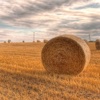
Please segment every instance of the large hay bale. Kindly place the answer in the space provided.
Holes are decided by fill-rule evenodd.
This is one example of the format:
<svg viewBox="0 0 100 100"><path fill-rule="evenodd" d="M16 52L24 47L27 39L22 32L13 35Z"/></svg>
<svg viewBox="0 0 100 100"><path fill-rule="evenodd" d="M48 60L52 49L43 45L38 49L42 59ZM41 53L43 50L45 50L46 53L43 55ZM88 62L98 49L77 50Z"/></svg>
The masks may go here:
<svg viewBox="0 0 100 100"><path fill-rule="evenodd" d="M97 39L95 43L96 49L99 50L100 50L100 39Z"/></svg>
<svg viewBox="0 0 100 100"><path fill-rule="evenodd" d="M69 35L63 35L52 39L46 43L47 44L43 47L41 56L43 65L48 72L64 74L72 75L76 75L83 71L84 69L88 64L90 60L91 54L90 50L88 46L85 41L75 36Z"/></svg>

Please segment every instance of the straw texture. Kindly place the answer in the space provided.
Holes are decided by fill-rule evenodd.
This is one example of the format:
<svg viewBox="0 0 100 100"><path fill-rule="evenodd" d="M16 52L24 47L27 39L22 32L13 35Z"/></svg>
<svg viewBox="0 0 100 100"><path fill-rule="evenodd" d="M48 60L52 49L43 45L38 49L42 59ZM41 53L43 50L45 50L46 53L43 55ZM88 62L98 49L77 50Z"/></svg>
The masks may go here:
<svg viewBox="0 0 100 100"><path fill-rule="evenodd" d="M69 35L61 35L63 36L59 36L52 39L46 43L42 50L41 56L43 65L48 72L56 73L61 74L76 75L83 71L88 64L90 60L91 54L90 50L88 46L85 41L75 36Z"/></svg>

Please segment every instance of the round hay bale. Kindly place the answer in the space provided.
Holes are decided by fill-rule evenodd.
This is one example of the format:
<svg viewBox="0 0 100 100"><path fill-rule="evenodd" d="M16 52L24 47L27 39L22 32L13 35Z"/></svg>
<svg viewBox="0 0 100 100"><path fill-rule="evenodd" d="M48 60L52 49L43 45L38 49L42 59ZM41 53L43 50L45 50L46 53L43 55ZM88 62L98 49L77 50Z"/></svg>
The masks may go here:
<svg viewBox="0 0 100 100"><path fill-rule="evenodd" d="M100 39L97 39L95 43L96 49L99 50L100 50Z"/></svg>
<svg viewBox="0 0 100 100"><path fill-rule="evenodd" d="M11 43L11 40L8 40L8 43Z"/></svg>
<svg viewBox="0 0 100 100"><path fill-rule="evenodd" d="M23 43L25 43L24 39L22 42Z"/></svg>
<svg viewBox="0 0 100 100"><path fill-rule="evenodd" d="M47 43L49 41L45 39L44 38L44 43Z"/></svg>
<svg viewBox="0 0 100 100"><path fill-rule="evenodd" d="M61 74L76 75L83 71L88 64L90 60L91 54L90 50L88 46L85 41L75 36L69 35L61 35L63 36L59 36L52 39L46 43L42 50L41 57L43 65L48 72L56 73Z"/></svg>
<svg viewBox="0 0 100 100"><path fill-rule="evenodd" d="M3 42L6 43L6 41Z"/></svg>
<svg viewBox="0 0 100 100"><path fill-rule="evenodd" d="M35 41L32 42L35 43Z"/></svg>
<svg viewBox="0 0 100 100"><path fill-rule="evenodd" d="M37 43L40 43L42 41L38 40L37 39Z"/></svg>

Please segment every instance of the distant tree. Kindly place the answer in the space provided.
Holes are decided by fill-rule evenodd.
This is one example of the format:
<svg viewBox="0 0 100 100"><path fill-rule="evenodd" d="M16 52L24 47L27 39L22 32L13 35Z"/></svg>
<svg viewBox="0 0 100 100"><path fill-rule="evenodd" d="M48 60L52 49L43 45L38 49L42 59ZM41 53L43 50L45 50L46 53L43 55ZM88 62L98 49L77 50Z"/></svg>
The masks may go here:
<svg viewBox="0 0 100 100"><path fill-rule="evenodd" d="M11 40L8 40L8 43L11 43Z"/></svg>

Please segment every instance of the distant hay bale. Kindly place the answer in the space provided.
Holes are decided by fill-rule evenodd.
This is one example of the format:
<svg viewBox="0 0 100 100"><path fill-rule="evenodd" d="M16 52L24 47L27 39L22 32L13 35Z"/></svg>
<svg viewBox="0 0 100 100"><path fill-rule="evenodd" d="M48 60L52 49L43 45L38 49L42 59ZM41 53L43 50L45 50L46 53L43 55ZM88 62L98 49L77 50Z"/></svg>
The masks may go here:
<svg viewBox="0 0 100 100"><path fill-rule="evenodd" d="M11 43L11 40L8 40L8 43Z"/></svg>
<svg viewBox="0 0 100 100"><path fill-rule="evenodd" d="M24 39L22 42L25 43Z"/></svg>
<svg viewBox="0 0 100 100"><path fill-rule="evenodd" d="M95 43L96 49L99 50L100 50L100 39L97 39Z"/></svg>
<svg viewBox="0 0 100 100"><path fill-rule="evenodd" d="M32 42L35 43L35 41Z"/></svg>
<svg viewBox="0 0 100 100"><path fill-rule="evenodd" d="M44 38L44 43L47 43L49 41L45 39Z"/></svg>
<svg viewBox="0 0 100 100"><path fill-rule="evenodd" d="M6 43L6 41L3 42Z"/></svg>
<svg viewBox="0 0 100 100"><path fill-rule="evenodd" d="M40 43L42 41L38 40L37 39L37 43Z"/></svg>
<svg viewBox="0 0 100 100"><path fill-rule="evenodd" d="M52 39L46 43L46 44L43 48L42 50L41 57L43 65L48 72L63 74L74 75L76 75L82 72L88 64L90 60L91 54L90 50L88 46L85 41L75 36L69 35L63 35Z"/></svg>

